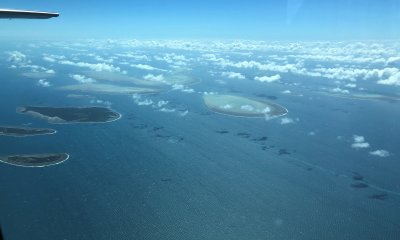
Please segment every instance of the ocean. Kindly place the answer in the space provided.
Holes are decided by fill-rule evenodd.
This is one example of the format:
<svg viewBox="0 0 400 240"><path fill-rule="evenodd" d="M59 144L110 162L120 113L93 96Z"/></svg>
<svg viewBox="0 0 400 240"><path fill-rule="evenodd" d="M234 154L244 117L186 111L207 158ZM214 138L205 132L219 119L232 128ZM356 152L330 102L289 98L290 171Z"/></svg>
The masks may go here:
<svg viewBox="0 0 400 240"><path fill-rule="evenodd" d="M301 81L304 77L282 73L282 82L264 83L248 80L259 74L250 69L244 70L247 79L227 79L212 73L216 68L203 63L191 63L189 72L203 81L189 86L194 92L169 91L140 97L155 102L168 101L167 107L174 110L166 113L155 107L136 104L131 95L108 95L88 93L92 98L72 98L56 87L71 81L66 73L71 72L71 66L48 65L60 75L49 79L54 87L37 87L37 80L21 76L22 69L11 69L4 59L1 65L1 125L55 128L58 134L20 138L0 136L0 155L39 153L66 152L71 157L62 164L40 168L27 168L0 164L0 223L6 239L257 239L397 239L400 234L400 197L398 149L400 109L397 101L345 98L323 93L317 81ZM57 106L105 106L103 102L110 102L112 109L122 114L122 119L109 123L87 124L50 124L43 120L16 113L16 108L24 105ZM285 117L269 119L233 117L212 112L203 104L202 95L206 91L244 96L271 101L287 108L289 112ZM362 135L370 148L352 148L355 135ZM378 157L369 152L382 148L390 152L390 157ZM32 51L49 53L52 49L43 47ZM198 53L176 52L194 58ZM360 83L372 89L374 83ZM40 54L34 52L32 59L41 58ZM144 55L156 50L141 50ZM291 94L283 94L284 90L290 90ZM79 61L88 61L83 56Z"/></svg>

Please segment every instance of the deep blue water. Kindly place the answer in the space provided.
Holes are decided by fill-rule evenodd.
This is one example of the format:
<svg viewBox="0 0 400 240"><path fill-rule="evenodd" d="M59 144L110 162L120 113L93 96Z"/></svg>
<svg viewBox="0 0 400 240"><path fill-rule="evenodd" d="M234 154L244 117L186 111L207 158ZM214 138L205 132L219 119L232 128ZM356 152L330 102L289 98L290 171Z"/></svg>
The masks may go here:
<svg viewBox="0 0 400 240"><path fill-rule="evenodd" d="M291 87L280 84L251 85L238 81L222 85L217 84L200 70L195 74L202 74L203 82L192 87L198 91L232 92L253 97L261 93L278 97L274 101L289 109L288 117L295 120L294 124L280 125L280 119L267 120L229 117L207 111L200 94L187 94L173 91L147 97L154 100L165 100L189 111L187 116L181 117L176 113L164 113L148 107L135 105L131 96L96 96L100 99L112 102L112 108L124 115L121 120L105 124L50 125L43 121L15 113L16 106L37 105L73 106L90 105L88 99L68 99L65 92L35 86L35 82L19 76L5 66L1 66L1 125L29 124L36 127L52 127L59 131L56 135L20 138L0 137L0 155L19 153L63 152L70 153L70 159L62 164L44 168L24 168L0 164L0 222L6 239L316 239L396 239L400 234L400 168L398 147L400 127L396 119L400 119L400 109L397 102L354 100L321 95L311 90L292 87L293 92L299 91L304 97L285 95L280 92ZM372 148L356 150L350 147L354 134L365 136ZM352 188L354 171L359 173L370 186L366 188ZM386 158L374 157L367 152L376 149L388 149L393 156ZM383 200L371 199L367 196L384 193L388 196ZM264 136L268 137L265 145L253 140ZM249 133L249 139L238 136L239 132ZM279 150L284 150L290 154L279 155ZM226 130L224 135L215 131Z"/></svg>

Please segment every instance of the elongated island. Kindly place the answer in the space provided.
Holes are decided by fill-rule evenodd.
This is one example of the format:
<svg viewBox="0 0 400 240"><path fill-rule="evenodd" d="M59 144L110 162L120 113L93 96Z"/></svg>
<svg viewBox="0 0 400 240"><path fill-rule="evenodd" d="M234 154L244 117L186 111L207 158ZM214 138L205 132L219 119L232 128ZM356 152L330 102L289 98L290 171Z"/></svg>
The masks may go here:
<svg viewBox="0 0 400 240"><path fill-rule="evenodd" d="M59 164L69 159L69 155L65 153L51 153L49 154L32 154L22 155L20 154L16 155L0 156L0 162L2 162L13 165L17 166L26 167L44 167Z"/></svg>
<svg viewBox="0 0 400 240"><path fill-rule="evenodd" d="M27 114L39 118L43 119L51 123L57 124L68 123L103 123L108 122L115 121L121 118L121 114L111 109L104 107L58 107L36 106L25 106L17 109L17 113Z"/></svg>
<svg viewBox="0 0 400 240"><path fill-rule="evenodd" d="M5 136L20 137L33 136L40 135L55 134L57 130L45 128L30 128L26 127L6 126L0 126L0 137L1 135Z"/></svg>

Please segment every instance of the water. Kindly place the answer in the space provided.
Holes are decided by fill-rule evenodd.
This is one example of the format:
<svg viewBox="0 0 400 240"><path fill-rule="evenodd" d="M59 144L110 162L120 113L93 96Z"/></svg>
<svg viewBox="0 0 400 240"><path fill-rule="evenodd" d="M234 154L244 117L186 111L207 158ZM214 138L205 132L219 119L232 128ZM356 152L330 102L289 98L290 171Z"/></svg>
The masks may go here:
<svg viewBox="0 0 400 240"><path fill-rule="evenodd" d="M118 121L102 124L74 124L51 125L42 120L15 113L17 107L25 105L82 106L93 105L90 98L67 98L68 93L56 88L74 81L67 75L81 72L79 68L40 61L42 54L56 52L60 50L43 47L25 50L32 61L56 70L57 76L49 79L53 86L45 89L36 85L37 80L20 76L25 69L9 69L7 61L3 60L1 67L1 125L28 125L32 127L53 127L59 132L55 135L20 138L0 137L0 155L20 153L67 152L72 157L60 165L42 168L25 168L2 164L0 168L0 221L6 239L295 239L395 239L400 233L400 201L398 137L400 112L397 101L359 100L322 95L322 86L335 84L302 81L300 86L287 85L290 81L297 82L304 78L293 74L279 82L264 84L248 79L223 79L227 84L220 84L221 75L208 73L220 68L191 60L188 72L204 80L198 84L186 87L195 89L194 93L171 91L140 97L154 101L168 100L167 108L178 109L172 113L161 112L159 108L136 105L131 95L107 95L89 94L96 99L112 102L112 108L124 116ZM281 118L269 120L231 117L214 113L208 110L201 99L203 90L253 97L260 93L277 98L273 101L287 107L292 123L281 125ZM369 149L352 149L353 135L362 135L371 146ZM357 173L362 175L368 188L355 188L350 185L361 181L352 179ZM391 157L381 158L368 153L377 149L387 149ZM164 54L154 49L141 49L141 53L153 56ZM148 64L174 71L168 64L155 61ZM117 49L94 52L111 56L121 51ZM175 52L194 59L200 55L196 52ZM129 74L141 76L146 74L138 70L129 69ZM260 73L248 68L243 74L255 76ZM386 194L383 200L369 198L375 194ZM94 61L86 54L75 61ZM75 55L75 51L66 51L67 59ZM281 92L289 88L294 95L286 95ZM119 60L113 65L127 68ZM232 59L241 59L233 54L225 53ZM376 83L359 83L372 88ZM249 134L249 138L237 135L244 132ZM262 137L267 137L267 141L254 141ZM181 116L187 109L189 114Z"/></svg>

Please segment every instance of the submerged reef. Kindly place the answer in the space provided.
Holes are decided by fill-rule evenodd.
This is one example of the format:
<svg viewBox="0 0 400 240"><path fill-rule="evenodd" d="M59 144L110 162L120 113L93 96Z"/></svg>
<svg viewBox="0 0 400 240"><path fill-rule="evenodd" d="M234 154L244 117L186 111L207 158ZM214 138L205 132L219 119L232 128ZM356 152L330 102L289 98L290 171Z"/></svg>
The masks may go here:
<svg viewBox="0 0 400 240"><path fill-rule="evenodd" d="M207 107L211 110L218 113L234 116L243 117L268 117L268 118L281 116L286 115L288 111L283 107L277 104L271 102L255 100L239 96L233 95L225 95L211 94L203 95L203 99Z"/></svg>
<svg viewBox="0 0 400 240"><path fill-rule="evenodd" d="M368 196L369 199L384 200L386 200L388 198L388 194L386 193L379 193L377 194L373 194Z"/></svg>
<svg viewBox="0 0 400 240"><path fill-rule="evenodd" d="M289 153L286 149L279 149L278 151L278 155L290 155L290 151Z"/></svg>
<svg viewBox="0 0 400 240"><path fill-rule="evenodd" d="M369 185L365 183L359 182L357 182L350 185L352 188L367 188Z"/></svg>

